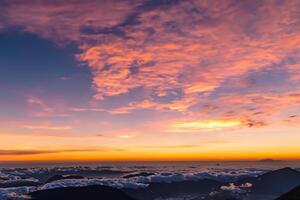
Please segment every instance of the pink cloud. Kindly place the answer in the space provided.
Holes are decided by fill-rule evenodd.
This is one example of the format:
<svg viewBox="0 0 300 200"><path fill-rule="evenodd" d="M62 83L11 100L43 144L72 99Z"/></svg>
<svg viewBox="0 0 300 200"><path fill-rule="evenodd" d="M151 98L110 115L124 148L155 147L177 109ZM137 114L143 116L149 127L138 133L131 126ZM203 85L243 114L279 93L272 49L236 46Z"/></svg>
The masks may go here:
<svg viewBox="0 0 300 200"><path fill-rule="evenodd" d="M107 43L87 45L82 46L82 54L78 56L78 60L87 61L93 72L95 89L97 93L96 97L100 99L106 96L113 96L125 93L134 88L141 87L145 89L152 90L158 95L163 94L172 89L181 88L186 96L192 93L211 92L221 87L223 82L232 78L245 75L249 72L267 69L280 62L299 47L297 32L288 32L287 28L296 21L291 14L293 3L287 3L281 11L275 15L272 9L276 9L277 5L272 2L266 3L256 8L259 19L251 12L246 12L238 5L231 8L226 3L218 5L209 5L212 3L195 1L196 2L184 2L168 9L158 9L143 13L139 17L141 23L125 29L126 39L111 36ZM211 17L211 24L204 24L205 20L203 14L195 14L192 18L187 10L204 6ZM166 25L173 22L181 30L168 31ZM138 74L131 74L130 70L135 63L138 67ZM245 29L248 23L253 27L253 31ZM150 26L153 30L153 35L148 35ZM156 64L150 67L146 65L151 62ZM108 70L103 69L105 65L111 66ZM195 23L198 19L202 23Z"/></svg>
<svg viewBox="0 0 300 200"><path fill-rule="evenodd" d="M65 106L64 103L56 99L46 100L45 99L38 96L30 95L28 95L26 100L28 105L28 113L33 116L38 117L65 117L69 116L68 112L65 110Z"/></svg>
<svg viewBox="0 0 300 200"><path fill-rule="evenodd" d="M5 17L4 28L11 27L20 27L27 32L35 33L42 37L52 39L58 42L63 43L67 41L75 41L77 42L87 37L80 32L84 28L88 28L99 29L113 26L119 24L129 12L133 10L135 3L122 1L88 1L90 0L84 2L75 0L75 1L54 2L50 1L33 1L30 5L26 2L21 2L13 1L8 3L0 9Z"/></svg>
<svg viewBox="0 0 300 200"><path fill-rule="evenodd" d="M46 130L61 131L69 130L74 129L70 126L53 126L37 125L24 125L23 127L27 129L35 129Z"/></svg>
<svg viewBox="0 0 300 200"><path fill-rule="evenodd" d="M86 63L92 74L95 97L100 102L110 97L117 98L122 95L130 93L133 89L140 89L144 91L142 100L133 101L115 108L71 108L72 112L94 111L107 112L111 114L125 114L137 109L150 109L160 111L176 111L182 114L187 118L192 114L197 115L197 119L211 119L212 112L222 118L240 119L249 126L263 125L272 120L270 115L281 113L286 108L299 103L297 97L292 97L291 92L299 93L299 81L298 65L286 63L290 56L299 58L300 39L299 34L300 21L298 15L299 1L294 0L278 3L274 1L262 1L257 3L237 2L233 4L229 1L196 1L183 1L171 6L150 8L141 11L142 2L136 1L105 1L100 3L95 1L64 3L36 2L30 5L25 3L9 3L6 7L1 9L6 16L5 24L1 27L21 27L24 31L34 33L57 42L75 42L81 51L75 56L78 61ZM231 89L237 87L225 85L226 82L238 78L242 78L253 72L260 73L278 66L289 75L289 84L294 88L273 92L263 92L256 88L254 92L247 89L247 84L238 86L245 92L221 93L222 89ZM52 112L50 107L38 99L30 98L27 103L42 107L45 112ZM158 98L167 97L175 90L180 91L180 95L176 93L175 98L167 101L159 101ZM130 16L136 19L137 23L126 22ZM215 93L220 94L212 98Z"/></svg>

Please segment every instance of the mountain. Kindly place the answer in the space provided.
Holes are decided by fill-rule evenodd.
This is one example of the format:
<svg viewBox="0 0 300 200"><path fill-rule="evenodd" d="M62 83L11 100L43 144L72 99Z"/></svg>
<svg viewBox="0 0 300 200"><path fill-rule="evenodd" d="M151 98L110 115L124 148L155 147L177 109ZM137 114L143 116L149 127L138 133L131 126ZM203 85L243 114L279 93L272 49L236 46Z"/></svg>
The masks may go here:
<svg viewBox="0 0 300 200"><path fill-rule="evenodd" d="M151 183L148 187L140 189L135 190L131 189L123 189L126 193L135 198L141 200L151 200L159 198L166 198L182 196L187 195L192 195L199 196L198 199L211 199L216 200L235 199L225 192L221 192L217 195L204 197L203 194L208 194L214 191L220 191L220 187L223 185L228 185L229 183L220 182L213 180L207 179L202 180L192 181L186 181L167 183ZM296 186L300 185L300 172L291 168L287 167L265 173L257 177L242 178L234 183L236 185L242 185L246 183L251 183L252 187L248 188L249 192L247 192L250 196L257 200L259 199L264 200L269 199L273 199L287 192Z"/></svg>
<svg viewBox="0 0 300 200"><path fill-rule="evenodd" d="M131 196L137 199L142 200L151 200L161 198L168 198L176 196L185 195L193 195L206 194L211 192L212 191L219 189L224 183L219 182L214 180L204 179L205 180L191 181L184 181L168 183L151 183L148 187L140 189L126 189L122 190L124 191Z"/></svg>
<svg viewBox="0 0 300 200"><path fill-rule="evenodd" d="M283 195L276 199L277 200L300 200L300 184L299 186L293 189L287 193Z"/></svg>
<svg viewBox="0 0 300 200"><path fill-rule="evenodd" d="M60 188L45 190L41 190L34 192L33 192L28 195L33 199L31 200L135 200L120 190L106 186L99 186L93 185L95 186L77 187L72 187Z"/></svg>
<svg viewBox="0 0 300 200"><path fill-rule="evenodd" d="M270 195L268 194L276 195L280 195L285 193L297 186L300 185L300 172L291 168L288 167L284 168L268 172L257 177L247 178L243 178L236 183L240 184L248 182L252 184L253 186L251 189L251 193L254 194L265 194Z"/></svg>
<svg viewBox="0 0 300 200"><path fill-rule="evenodd" d="M259 160L256 162L283 162L281 160L277 160L268 158L266 159Z"/></svg>

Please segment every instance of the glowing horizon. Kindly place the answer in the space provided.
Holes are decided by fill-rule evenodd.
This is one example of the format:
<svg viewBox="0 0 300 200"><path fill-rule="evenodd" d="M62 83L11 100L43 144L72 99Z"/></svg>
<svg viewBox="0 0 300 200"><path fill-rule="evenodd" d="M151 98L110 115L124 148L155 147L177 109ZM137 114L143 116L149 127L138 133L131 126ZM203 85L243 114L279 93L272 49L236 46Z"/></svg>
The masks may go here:
<svg viewBox="0 0 300 200"><path fill-rule="evenodd" d="M126 161L149 160L256 160L268 158L288 160L300 159L300 66L300 20L299 16L300 2L296 0L284 1L238 1L224 0L216 2L207 0L167 1L140 0L90 1L73 1L55 2L45 0L29 3L18 1L5 1L0 3L0 161Z"/></svg>

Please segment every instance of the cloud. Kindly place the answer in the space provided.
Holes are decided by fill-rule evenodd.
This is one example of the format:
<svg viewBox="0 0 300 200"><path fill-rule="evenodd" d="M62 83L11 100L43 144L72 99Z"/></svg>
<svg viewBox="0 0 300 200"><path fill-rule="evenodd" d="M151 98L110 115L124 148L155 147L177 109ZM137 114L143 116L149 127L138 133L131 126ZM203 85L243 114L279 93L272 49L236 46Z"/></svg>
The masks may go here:
<svg viewBox="0 0 300 200"><path fill-rule="evenodd" d="M63 149L45 150L26 150L10 149L6 150L0 149L0 156L22 156L30 155L49 154L55 154L73 152L92 152L112 150L113 151L122 151L122 149L101 147L96 147L98 148L92 148L74 149Z"/></svg>
<svg viewBox="0 0 300 200"><path fill-rule="evenodd" d="M137 19L140 23L124 28L127 38L108 36L108 42L104 42L81 46L82 52L77 58L87 63L91 69L94 77L94 87L97 93L96 98L102 99L108 96L117 96L127 93L136 88L142 88L151 92L152 96L146 96L145 100L131 103L127 105L110 111L113 114L129 113L136 109L175 110L181 112L191 111L193 106L203 104L211 100L210 95L218 93L229 101L227 102L216 96L218 106L214 107L216 111L226 117L227 113L221 112L224 107L235 111L230 113L238 120L248 121L248 127L256 127L268 125L269 115L273 113L272 108L280 112L282 104L271 107L267 101L259 102L259 98L266 100L270 97L280 101L276 96L284 96L285 94L278 94L270 92L270 96L264 97L265 93L257 88L255 93L245 88L245 92L233 95L226 93L222 94L219 90L225 89L229 90L236 87L225 85L226 81L245 76L252 72L262 73L280 64L282 69L294 76L295 68L285 62L292 56L298 58L297 48L300 46L297 29L291 28L299 24L294 15L296 11L293 7L300 7L296 1L286 2L277 14L271 11L280 7L274 2L263 2L259 5L253 3L253 9L248 9L246 3L241 2L234 4L225 1L217 5L213 2L203 1L188 1L166 8L159 8L140 13ZM161 96L167 96L174 89L180 90L182 94L178 99L162 102L156 100ZM265 113L264 119L257 119L248 111L247 104ZM239 103L240 107L230 103L242 99Z"/></svg>
<svg viewBox="0 0 300 200"><path fill-rule="evenodd" d="M83 3L79 1L53 3L49 1L36 1L31 4L16 2L7 3L0 10L5 16L5 20L0 26L3 30L13 27L17 27L26 32L34 33L62 45L69 42L75 43L79 49L75 59L85 64L91 70L95 97L100 103L109 98L122 98L122 95L130 94L134 90L139 90L139 100L132 100L128 103L112 108L97 107L71 108L70 112L106 112L112 114L127 114L137 110L149 109L161 112L168 111L180 113L190 120L183 123L175 124L176 129L209 129L235 127L260 127L272 124L275 115L279 114L299 103L296 96L289 96L299 92L299 75L298 70L300 39L299 1L295 0L281 2L273 1L242 1L236 2L229 0L219 2L190 0L169 4L150 5L142 1L106 1L102 2L88 1ZM287 75L281 77L286 84L280 84L278 80L270 80L273 89L266 89L261 86L248 84L246 79L251 73L266 74L266 80L270 79L272 73L279 69ZM51 107L38 99L30 98L27 103L42 107L45 112L51 112ZM226 122L218 121L216 114L221 119L225 118ZM197 117L190 119L191 114Z"/></svg>
<svg viewBox="0 0 300 200"><path fill-rule="evenodd" d="M19 198L33 191L50 189L66 187L82 187L92 185L103 185L117 188L121 189L125 188L136 189L146 188L151 183L168 183L186 181L196 181L206 179L210 179L214 180L227 182L228 181L233 181L242 176L245 177L245 176L250 177L259 175L265 172L264 170L260 170L252 168L252 169L210 169L206 173L206 171L199 173L159 173L145 177L146 176L142 176L130 178L103 178L99 179L95 178L89 179L71 179L59 180L47 183L40 187L27 187L5 188L0 188L0 198L3 199ZM223 186L219 189L226 191L234 192L236 191L240 192L248 189L253 186L249 183L245 183L241 185L237 185L231 184L228 186ZM14 173L17 174L22 173L20 174L30 176L33 174L37 174L46 171L50 171L50 168L34 168L30 169L14 169ZM68 172L69 171L79 170L81 168L67 167L53 169L55 170ZM96 170L88 167L84 167L85 170ZM20 177L14 176L12 178L18 179Z"/></svg>
<svg viewBox="0 0 300 200"><path fill-rule="evenodd" d="M1 7L1 12L5 17L4 28L20 27L24 32L36 33L42 37L52 39L61 44L67 42L74 41L78 42L80 40L85 38L85 35L88 35L89 30L101 33L103 29L111 27L121 23L124 19L134 8L137 3L126 1L106 1L97 2L89 0L83 3L79 1L53 2L49 1L42 2L38 1L33 1L30 7L26 2L9 2Z"/></svg>
<svg viewBox="0 0 300 200"><path fill-rule="evenodd" d="M251 188L252 186L252 184L247 182L247 183L237 186L233 183L230 183L229 186L221 186L220 190L221 189L222 190L226 190L240 192L242 188Z"/></svg>
<svg viewBox="0 0 300 200"><path fill-rule="evenodd" d="M65 187L79 187L91 185L105 185L122 189L123 188L130 188L134 189L143 188L147 187L150 183L166 183L179 182L189 180L195 181L205 179L211 179L221 181L236 180L234 179L240 176L252 176L263 173L262 171L256 171L256 173L249 171L238 170L234 171L228 170L228 172L219 171L207 173L207 172L193 174L169 173L161 173L144 177L146 176L142 176L130 178L108 179L104 178L100 179L74 179L60 180L45 184L41 189L49 189ZM252 186L250 183L246 183L239 186L232 185L228 186L221 186L225 189L233 189L240 188L244 189L249 188Z"/></svg>
<svg viewBox="0 0 300 200"><path fill-rule="evenodd" d="M234 181L241 177L254 177L256 176L264 173L264 171L255 169L248 170L242 169L223 170L213 169L208 170L210 171L205 171L197 173L161 173L145 177L143 176L135 178L138 182L144 183L163 182L168 183L186 181L197 181L205 179L209 179L223 182ZM252 187L253 186L249 183L245 183L238 186L233 185L235 184L231 184L228 186L224 186L224 190L228 189L228 190L237 188L244 189Z"/></svg>
<svg viewBox="0 0 300 200"><path fill-rule="evenodd" d="M55 151L47 151L31 150L0 150L0 155L2 155L3 157L3 155L7 156L7 155L11 156L20 155L32 155L43 154L54 153L58 153Z"/></svg>
<svg viewBox="0 0 300 200"><path fill-rule="evenodd" d="M55 181L50 183L45 184L41 189L43 190L47 189L51 189L65 187L80 187L92 185L103 185L117 188L121 189L122 188L129 188L133 189L144 188L148 186L148 184L140 183L133 181L135 180L123 179L108 179L102 178L104 179L71 179Z"/></svg>
<svg viewBox="0 0 300 200"><path fill-rule="evenodd" d="M43 112L47 113L51 113L55 110L49 106L45 101L40 98L33 96L29 96L27 99L27 103L34 106L38 106L41 110Z"/></svg>
<svg viewBox="0 0 300 200"><path fill-rule="evenodd" d="M0 191L0 198L4 200L15 199L27 199L26 194L37 190L37 187L29 187L23 186L25 187L21 187L5 188L1 188Z"/></svg>
<svg viewBox="0 0 300 200"><path fill-rule="evenodd" d="M239 195L243 194L247 194L245 193L249 192L249 187L250 189L253 185L253 184L246 182L246 183L239 185L235 185L234 183L230 183L227 187L226 185L220 187L221 191L225 191L226 193L226 191L232 193L234 196L239 197Z"/></svg>
<svg viewBox="0 0 300 200"><path fill-rule="evenodd" d="M26 101L27 99L27 102L29 110L28 110L30 115L37 117L66 117L70 115L68 113L64 111L63 105L60 104L62 103L58 103L57 100L52 100L52 102L46 100L40 97L32 95L28 95Z"/></svg>
<svg viewBox="0 0 300 200"><path fill-rule="evenodd" d="M71 152L88 151L93 151L95 150L77 149L72 149L68 150L69 149L65 150L0 150L0 155L3 156L15 156L30 155L47 154L60 153L67 152Z"/></svg>
<svg viewBox="0 0 300 200"><path fill-rule="evenodd" d="M98 97L119 95L137 87L153 90L157 93L162 93L177 87L182 89L185 94L204 92L210 92L222 86L222 82L233 77L242 75L250 71L265 69L282 60L297 47L298 43L294 46L282 45L283 39L277 42L273 40L281 34L286 40L290 40L288 33L281 27L275 26L277 18L268 12L264 15L271 17L270 26L268 21L261 19L260 23L253 23L255 13L260 14L267 11L269 6L277 7L271 3L263 5L261 9L257 8L250 13L243 9L243 2L231 7L229 3L217 4L205 2L189 1L166 9L157 9L141 13L138 18L140 23L125 28L126 38L110 37L109 42L82 46L83 53L77 57L88 63L93 72L95 88L98 92ZM268 39L271 35L261 29L269 32L268 28L276 28L281 33L272 37L272 42ZM258 33L247 31L243 26L250 22L253 28L258 29ZM234 23L235 18L240 18L242 22ZM131 73L134 65L138 72ZM279 42L284 51L277 48ZM270 50L266 50L263 46L270 46ZM205 13L201 12L200 8L205 9ZM285 17L287 13L279 13ZM149 34L149 26L153 29ZM226 14L231 9L231 15ZM191 14L192 8L196 9ZM255 37L249 37L252 33ZM288 10L290 5L286 5ZM109 69L104 68L108 65Z"/></svg>
<svg viewBox="0 0 300 200"><path fill-rule="evenodd" d="M283 122L290 126L297 126L299 124L300 120L300 116L296 115L292 115L288 116L285 120L284 118Z"/></svg>
<svg viewBox="0 0 300 200"><path fill-rule="evenodd" d="M64 131L73 129L73 127L71 126L51 126L35 125L24 125L23 127L27 129L42 129L47 130L60 131Z"/></svg>

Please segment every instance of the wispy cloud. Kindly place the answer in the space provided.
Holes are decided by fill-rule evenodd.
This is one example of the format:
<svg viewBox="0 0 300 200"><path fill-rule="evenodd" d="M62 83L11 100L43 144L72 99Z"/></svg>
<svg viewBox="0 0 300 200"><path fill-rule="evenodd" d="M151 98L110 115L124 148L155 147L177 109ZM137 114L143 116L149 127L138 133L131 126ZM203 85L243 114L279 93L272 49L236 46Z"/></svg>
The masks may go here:
<svg viewBox="0 0 300 200"><path fill-rule="evenodd" d="M1 150L0 148L0 156L16 156L29 155L46 154L62 153L69 152L80 152L93 151L97 151L94 149L72 149L54 150L19 150L15 149L9 150Z"/></svg>
<svg viewBox="0 0 300 200"><path fill-rule="evenodd" d="M64 110L64 109L62 105L56 105L56 102L49 102L43 98L36 96L32 95L28 95L27 98L27 103L29 106L29 111L30 115L37 117L48 117L52 116L59 117L66 117L70 115Z"/></svg>
<svg viewBox="0 0 300 200"><path fill-rule="evenodd" d="M42 154L57 153L57 151L52 151L44 150L46 151L40 150L0 150L0 155L5 156L10 155L8 156L19 155L31 155Z"/></svg>
<svg viewBox="0 0 300 200"><path fill-rule="evenodd" d="M29 96L27 99L28 104L32 105L39 106L39 108L40 108L42 112L49 113L51 113L55 110L49 106L45 101L40 98L33 96Z"/></svg>
<svg viewBox="0 0 300 200"><path fill-rule="evenodd" d="M24 125L23 127L27 129L41 129L48 130L61 131L70 130L74 128L71 126L51 126L35 125Z"/></svg>

